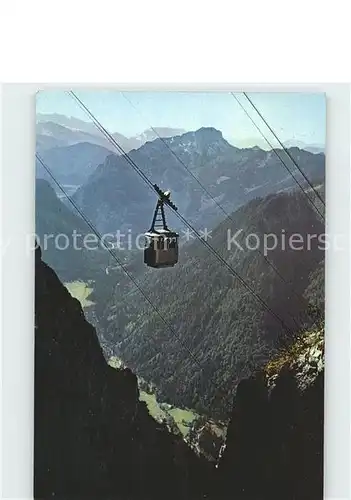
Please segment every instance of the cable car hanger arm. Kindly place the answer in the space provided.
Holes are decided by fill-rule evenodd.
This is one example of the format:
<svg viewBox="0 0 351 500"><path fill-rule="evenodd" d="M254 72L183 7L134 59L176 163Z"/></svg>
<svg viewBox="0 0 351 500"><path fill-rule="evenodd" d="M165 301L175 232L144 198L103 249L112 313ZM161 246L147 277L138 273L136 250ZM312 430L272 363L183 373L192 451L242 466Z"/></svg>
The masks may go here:
<svg viewBox="0 0 351 500"><path fill-rule="evenodd" d="M153 185L153 186L158 195L159 195L161 204L162 203L165 203L171 207L174 211L177 211L178 209L173 202L170 201L170 191L162 191L158 185L156 184Z"/></svg>

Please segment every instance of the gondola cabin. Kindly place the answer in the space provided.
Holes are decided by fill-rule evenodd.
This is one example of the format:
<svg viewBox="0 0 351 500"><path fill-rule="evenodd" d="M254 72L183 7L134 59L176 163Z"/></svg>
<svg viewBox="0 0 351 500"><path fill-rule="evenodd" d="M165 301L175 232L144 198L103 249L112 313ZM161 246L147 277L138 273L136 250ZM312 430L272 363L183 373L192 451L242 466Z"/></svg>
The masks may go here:
<svg viewBox="0 0 351 500"><path fill-rule="evenodd" d="M152 231L145 233L147 241L147 246L144 252L144 262L147 266L156 268L173 267L178 261L178 239L179 235L175 232L167 230L159 230L157 231Z"/></svg>
<svg viewBox="0 0 351 500"><path fill-rule="evenodd" d="M178 239L179 235L175 232L170 230L167 226L164 211L164 203L168 204L172 209L177 210L175 206L170 200L170 191L163 192L156 184L155 187L160 197L157 203L150 230L145 233L146 241L146 246L144 252L144 262L148 267L159 268L173 267L178 261Z"/></svg>

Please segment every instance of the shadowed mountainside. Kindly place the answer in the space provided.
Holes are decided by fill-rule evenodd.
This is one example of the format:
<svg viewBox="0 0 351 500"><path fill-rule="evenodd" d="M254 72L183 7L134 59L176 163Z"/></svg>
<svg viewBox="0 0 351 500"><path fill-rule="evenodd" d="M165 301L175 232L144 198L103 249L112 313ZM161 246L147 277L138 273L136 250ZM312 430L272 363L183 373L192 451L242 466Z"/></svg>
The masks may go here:
<svg viewBox="0 0 351 500"><path fill-rule="evenodd" d="M155 422L149 414L145 403L140 402L136 376L128 369L116 370L106 363L94 329L85 319L79 302L71 296L52 270L41 259L41 253L39 248L36 253L35 320L35 465L34 474L35 498L85 499L89 498L141 499L163 499L166 491L168 497L176 500L180 498L193 499L201 498L206 482L202 479L210 474L212 467L194 454L181 438L170 433L165 425Z"/></svg>
<svg viewBox="0 0 351 500"><path fill-rule="evenodd" d="M291 348L249 379L244 380L239 384L233 404L233 410L227 436L226 446L221 456L216 485L216 492L212 493L218 500L232 498L239 500L323 500L323 445L324 423L324 329L306 332Z"/></svg>
<svg viewBox="0 0 351 500"><path fill-rule="evenodd" d="M200 227L212 228L226 217L218 204L229 214L243 204L256 197L262 197L272 193L296 188L295 181L282 165L278 157L271 151L265 151L259 148L240 149L232 146L224 139L221 132L211 127L206 127L174 137L153 140L130 152L129 156L132 160L152 182L156 182L162 189L171 189L173 201L178 207L183 216ZM74 194L74 200L101 232L132 229L133 235L148 229L155 204L155 195L132 168L125 156L110 155L92 174ZM290 153L298 162L300 167L313 183L322 182L324 177L324 168L325 158L323 154L316 155L297 148L290 148ZM290 169L303 187L306 183L300 173L290 164ZM170 212L169 225L179 229L179 220ZM207 194L195 179L197 179L211 196Z"/></svg>
<svg viewBox="0 0 351 500"><path fill-rule="evenodd" d="M85 319L79 302L71 296L52 270L41 259L40 247L36 252L35 321L35 433L34 498L85 499L148 500L165 498L191 500L201 499L220 500L321 500L323 483L323 419L324 331L308 332L296 344L266 365L265 369L239 384L233 407L225 448L222 452L217 469L197 457L179 437L171 434L166 426L155 422L149 415L145 403L140 402L136 377L129 369L117 370L106 363L94 329Z"/></svg>
<svg viewBox="0 0 351 500"><path fill-rule="evenodd" d="M105 311L105 337L120 358L139 375L155 384L162 398L169 397L180 406L184 405L188 407L196 402L195 409L201 413L208 412L217 418L226 418L236 384L272 357L282 341L291 342L296 332L313 325L315 319L309 315L310 299L319 309L323 307L324 254L316 238L325 231L323 224L303 195L298 192L276 194L253 200L239 209L214 229L207 241L218 253L246 282L265 303L265 307L199 240L181 249L179 263L172 269L149 271L143 277L142 286L149 298L176 333L169 329L132 284L126 283L117 288ZM276 247L264 256L264 236L270 234L280 236L284 234L285 244L279 239ZM304 241L299 251L287 243L293 234L299 234ZM255 250L256 239L251 238L246 243L246 236L251 234L259 238L261 254ZM241 247L227 241L240 231L236 241ZM308 245L308 236L316 234Z"/></svg>

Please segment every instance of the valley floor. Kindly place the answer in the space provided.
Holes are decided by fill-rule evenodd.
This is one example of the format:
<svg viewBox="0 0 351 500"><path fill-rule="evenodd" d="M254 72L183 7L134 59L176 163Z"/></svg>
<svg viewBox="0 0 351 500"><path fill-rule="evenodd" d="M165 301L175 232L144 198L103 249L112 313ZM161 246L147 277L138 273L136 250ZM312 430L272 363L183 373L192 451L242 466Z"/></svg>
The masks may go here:
<svg viewBox="0 0 351 500"><path fill-rule="evenodd" d="M94 302L93 302L87 298L93 293L93 288L91 284L83 281L74 281L65 283L66 288L67 288L72 296L80 301L82 308L85 308L94 305Z"/></svg>

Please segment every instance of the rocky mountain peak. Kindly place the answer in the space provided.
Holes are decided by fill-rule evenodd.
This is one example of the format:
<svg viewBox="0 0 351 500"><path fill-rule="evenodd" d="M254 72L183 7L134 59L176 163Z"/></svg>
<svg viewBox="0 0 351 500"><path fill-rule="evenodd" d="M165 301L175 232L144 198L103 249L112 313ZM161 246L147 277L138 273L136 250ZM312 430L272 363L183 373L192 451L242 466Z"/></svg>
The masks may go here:
<svg viewBox="0 0 351 500"><path fill-rule="evenodd" d="M187 132L177 138L174 138L174 140L178 139L180 144L184 145L193 143L198 149L203 149L217 143L226 142L223 138L222 132L218 130L213 127L203 127L191 132Z"/></svg>

